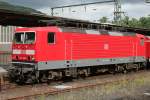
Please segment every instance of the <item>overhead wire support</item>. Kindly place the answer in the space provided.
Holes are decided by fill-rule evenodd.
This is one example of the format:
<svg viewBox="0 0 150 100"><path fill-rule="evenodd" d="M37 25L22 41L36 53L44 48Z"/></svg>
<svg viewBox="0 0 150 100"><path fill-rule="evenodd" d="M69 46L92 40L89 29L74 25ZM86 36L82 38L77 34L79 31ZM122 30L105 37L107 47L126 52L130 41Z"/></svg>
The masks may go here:
<svg viewBox="0 0 150 100"><path fill-rule="evenodd" d="M120 22L122 18L122 14L124 14L124 12L122 10L121 4L121 0L114 0L115 4L114 11L114 21L115 23L120 25Z"/></svg>
<svg viewBox="0 0 150 100"><path fill-rule="evenodd" d="M98 2L84 3L72 5L62 6L56 7L52 7L51 10L51 15L54 16L54 10L57 9L62 8L73 7L84 6L96 4L105 3L109 3L114 2L114 0L111 0L107 1L102 1Z"/></svg>
<svg viewBox="0 0 150 100"><path fill-rule="evenodd" d="M62 8L71 7L82 6L94 4L105 3L115 2L113 1L115 0L109 0L111 1L106 1L96 2L86 3L73 5L63 6L50 8L53 9Z"/></svg>
<svg viewBox="0 0 150 100"><path fill-rule="evenodd" d="M83 2L85 3L81 2L81 4L70 5L64 6L52 7L51 10L51 15L54 16L54 10L57 9L62 9L63 12L63 8L69 8L70 11L71 7L73 7L85 6L85 7L84 7L86 12L87 7L86 9L86 5L87 6L90 5L98 4L105 3L114 3L114 20L115 24L120 25L121 19L122 19L122 15L124 15L124 11L123 13L121 5L121 0L108 0L110 1L106 0L108 1L93 2L87 3Z"/></svg>

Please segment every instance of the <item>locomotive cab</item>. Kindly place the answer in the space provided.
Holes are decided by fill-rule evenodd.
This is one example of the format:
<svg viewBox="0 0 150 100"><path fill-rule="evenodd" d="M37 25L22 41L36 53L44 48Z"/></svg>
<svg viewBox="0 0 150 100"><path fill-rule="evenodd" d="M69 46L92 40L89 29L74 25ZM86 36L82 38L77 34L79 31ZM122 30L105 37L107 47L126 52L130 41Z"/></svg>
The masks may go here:
<svg viewBox="0 0 150 100"><path fill-rule="evenodd" d="M38 81L39 75L39 70L44 70L43 67L39 67L39 64L44 63L41 61L49 61L46 59L50 59L45 55L49 55L50 58L52 58L51 60L55 59L56 55L61 52L54 50L59 47L58 46L55 42L56 41L54 37L55 37L56 32L58 32L58 28L52 27L37 27L33 28L17 28L15 34L14 32L14 36L12 48L12 66L10 69L10 76L12 80L18 83L32 83L37 79ZM58 45L62 45L61 43ZM47 65L47 62L46 63Z"/></svg>
<svg viewBox="0 0 150 100"><path fill-rule="evenodd" d="M35 60L35 43L36 45L35 36L36 38L35 32L16 32L14 35L13 51L13 55L12 57L13 61L21 61L30 62L34 62Z"/></svg>
<svg viewBox="0 0 150 100"><path fill-rule="evenodd" d="M21 82L22 84L26 79L26 82L29 81L28 82L32 80L30 79L31 80L27 80L29 77L33 76L34 72L35 74L36 64L35 53L36 37L36 32L28 31L27 31L22 32L16 32L14 35L14 37L12 49L13 49L12 56L12 68L10 72L10 76L13 82L14 80L19 83Z"/></svg>

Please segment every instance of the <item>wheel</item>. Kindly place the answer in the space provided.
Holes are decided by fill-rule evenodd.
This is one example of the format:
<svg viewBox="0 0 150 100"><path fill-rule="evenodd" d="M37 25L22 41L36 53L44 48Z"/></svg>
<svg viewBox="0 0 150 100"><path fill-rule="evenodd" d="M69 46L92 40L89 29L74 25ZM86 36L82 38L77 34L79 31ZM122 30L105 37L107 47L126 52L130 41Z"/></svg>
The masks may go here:
<svg viewBox="0 0 150 100"><path fill-rule="evenodd" d="M128 71L126 70L128 69L124 69L123 72L125 74L127 74Z"/></svg>
<svg viewBox="0 0 150 100"><path fill-rule="evenodd" d="M115 75L116 71L115 72L115 67L111 67L109 70L109 73Z"/></svg>

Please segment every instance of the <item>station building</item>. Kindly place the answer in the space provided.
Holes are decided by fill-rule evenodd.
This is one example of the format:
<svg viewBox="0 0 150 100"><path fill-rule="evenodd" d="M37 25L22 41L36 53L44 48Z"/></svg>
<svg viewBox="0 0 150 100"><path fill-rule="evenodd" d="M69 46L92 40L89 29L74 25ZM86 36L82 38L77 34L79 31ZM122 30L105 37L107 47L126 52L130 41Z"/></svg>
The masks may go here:
<svg viewBox="0 0 150 100"><path fill-rule="evenodd" d="M11 49L12 46L13 34L16 28L15 26L0 26L0 66L8 66L10 64L11 60L11 56L12 48Z"/></svg>

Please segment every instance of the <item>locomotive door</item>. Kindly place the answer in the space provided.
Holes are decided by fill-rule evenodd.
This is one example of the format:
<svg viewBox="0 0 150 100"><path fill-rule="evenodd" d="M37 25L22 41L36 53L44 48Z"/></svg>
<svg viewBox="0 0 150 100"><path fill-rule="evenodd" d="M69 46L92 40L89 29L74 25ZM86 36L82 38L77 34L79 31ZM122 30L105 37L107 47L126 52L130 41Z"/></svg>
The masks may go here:
<svg viewBox="0 0 150 100"><path fill-rule="evenodd" d="M136 59L137 53L136 49L137 51L137 42L135 41L131 41L132 45L132 60L135 61Z"/></svg>
<svg viewBox="0 0 150 100"><path fill-rule="evenodd" d="M146 46L146 56L148 60L150 57L150 41L148 40L145 42Z"/></svg>
<svg viewBox="0 0 150 100"><path fill-rule="evenodd" d="M65 44L64 48L65 46L64 50L65 48L64 57L66 64L67 67L71 67L72 65L72 60L73 58L72 53L72 49L73 43L72 45L72 40L68 39L70 40L65 40Z"/></svg>

